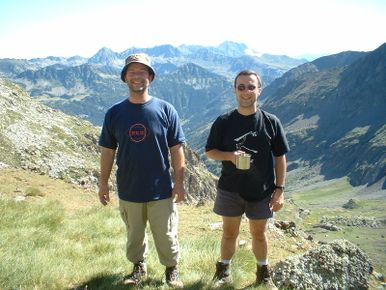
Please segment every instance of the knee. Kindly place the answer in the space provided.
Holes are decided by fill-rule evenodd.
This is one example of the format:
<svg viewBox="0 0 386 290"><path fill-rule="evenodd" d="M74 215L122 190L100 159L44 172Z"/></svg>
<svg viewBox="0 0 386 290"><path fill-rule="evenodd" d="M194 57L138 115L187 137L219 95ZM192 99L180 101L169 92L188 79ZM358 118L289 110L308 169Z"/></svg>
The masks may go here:
<svg viewBox="0 0 386 290"><path fill-rule="evenodd" d="M265 231L256 231L251 233L252 237L255 241L262 242L266 241L267 240L267 236Z"/></svg>
<svg viewBox="0 0 386 290"><path fill-rule="evenodd" d="M238 235L239 235L239 231L224 231L223 234L223 239L229 240L233 240L237 239Z"/></svg>

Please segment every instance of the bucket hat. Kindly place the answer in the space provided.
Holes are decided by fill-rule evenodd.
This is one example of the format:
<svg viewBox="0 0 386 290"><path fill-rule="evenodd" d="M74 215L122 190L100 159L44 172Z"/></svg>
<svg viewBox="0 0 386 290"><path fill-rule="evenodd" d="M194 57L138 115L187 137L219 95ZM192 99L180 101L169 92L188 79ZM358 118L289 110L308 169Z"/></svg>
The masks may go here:
<svg viewBox="0 0 386 290"><path fill-rule="evenodd" d="M150 74L153 76L151 81L153 81L155 77L155 71L151 64L151 62L150 58L147 54L143 53L136 53L128 56L125 61L125 65L122 70L121 73L121 79L124 83L125 81L125 77L128 66L132 63L140 63L146 65L149 69Z"/></svg>

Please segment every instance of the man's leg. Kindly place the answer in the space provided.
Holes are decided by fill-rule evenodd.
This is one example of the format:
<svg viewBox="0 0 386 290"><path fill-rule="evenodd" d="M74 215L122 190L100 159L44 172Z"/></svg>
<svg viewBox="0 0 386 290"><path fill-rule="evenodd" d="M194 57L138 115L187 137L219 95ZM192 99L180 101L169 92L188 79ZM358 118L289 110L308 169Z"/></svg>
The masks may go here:
<svg viewBox="0 0 386 290"><path fill-rule="evenodd" d="M183 284L179 277L177 266L180 256L178 238L177 239L178 231L178 216L177 205L170 198L148 203L148 213L149 221L155 244L160 261L166 268L165 273L166 281L169 286L173 288L183 288Z"/></svg>
<svg viewBox="0 0 386 290"><path fill-rule="evenodd" d="M176 204L170 198L161 200L149 202L147 204L149 222L155 243L156 248L159 258L161 264L167 267L176 266L179 260L179 245L177 237L178 233L178 213Z"/></svg>
<svg viewBox="0 0 386 290"><path fill-rule="evenodd" d="M147 243L146 230L147 217L145 209L143 203L136 203L120 200L119 203L120 215L126 226L127 234L126 254L129 261L133 263L144 260L147 254Z"/></svg>
<svg viewBox="0 0 386 290"><path fill-rule="evenodd" d="M250 218L249 223L250 231L252 238L252 250L255 256L257 261L267 261L268 253L268 241L266 233L266 229L267 221L266 219L261 219L251 220Z"/></svg>
<svg viewBox="0 0 386 290"><path fill-rule="evenodd" d="M255 256L257 262L256 283L254 284L258 285L262 284L268 289L277 289L273 282L271 278L270 272L268 264L268 240L266 232L267 220L265 219L257 219L249 221L250 230L252 237L252 250Z"/></svg>
<svg viewBox="0 0 386 290"><path fill-rule="evenodd" d="M126 252L127 259L133 263L133 270L124 280L124 284L138 284L147 276L147 269L145 261L147 254L147 243L146 230L147 217L145 208L143 203L134 203L121 200L119 202L119 206L121 217L126 226L127 233Z"/></svg>
<svg viewBox="0 0 386 290"><path fill-rule="evenodd" d="M236 246L237 240L239 233L239 229L241 220L241 216L237 217L226 217L222 216L223 222L223 232L221 242L221 259L224 260L231 260L236 250Z"/></svg>
<svg viewBox="0 0 386 290"><path fill-rule="evenodd" d="M221 242L221 247L220 251L221 257L221 261L216 263L216 270L215 274L213 278L216 287L228 283L232 281L230 270L230 263L233 256L236 250L237 239L239 234L239 230L241 219L241 217L227 217L223 216L223 232Z"/></svg>

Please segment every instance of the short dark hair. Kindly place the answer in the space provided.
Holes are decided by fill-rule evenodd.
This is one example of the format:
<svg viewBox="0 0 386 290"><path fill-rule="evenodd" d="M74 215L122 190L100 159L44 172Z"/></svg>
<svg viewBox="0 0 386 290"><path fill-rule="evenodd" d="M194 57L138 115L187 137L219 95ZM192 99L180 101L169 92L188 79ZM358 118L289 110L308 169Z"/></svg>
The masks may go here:
<svg viewBox="0 0 386 290"><path fill-rule="evenodd" d="M238 77L242 76L243 75L249 76L250 75L255 75L257 77L258 83L258 88L262 88L262 80L261 78L255 71L251 70L243 70L241 71L237 74L237 75L234 80L234 86L236 89L236 84Z"/></svg>

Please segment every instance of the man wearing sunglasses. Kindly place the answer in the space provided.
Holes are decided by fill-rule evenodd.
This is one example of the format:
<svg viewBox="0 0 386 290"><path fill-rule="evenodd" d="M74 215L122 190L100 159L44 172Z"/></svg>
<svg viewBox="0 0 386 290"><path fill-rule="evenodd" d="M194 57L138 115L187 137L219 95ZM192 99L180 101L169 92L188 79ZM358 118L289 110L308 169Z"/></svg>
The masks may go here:
<svg viewBox="0 0 386 290"><path fill-rule="evenodd" d="M277 289L271 278L268 263L268 239L266 231L268 219L273 217L273 213L280 210L284 203L284 189L286 173L286 154L289 148L282 125L277 117L260 109L257 104L257 100L262 90L262 82L260 77L256 72L249 70L244 70L237 75L234 81L235 94L238 104L237 108L218 117L212 125L205 149L208 158L222 162L222 169L219 181L214 208L214 212L222 216L223 222L223 232L221 242L221 260L217 262L215 275L213 279L216 286L231 282L230 264L235 251L242 215L245 214L249 221L249 226L252 239L252 250L257 262L257 268L255 285L263 285L271 289Z"/></svg>

